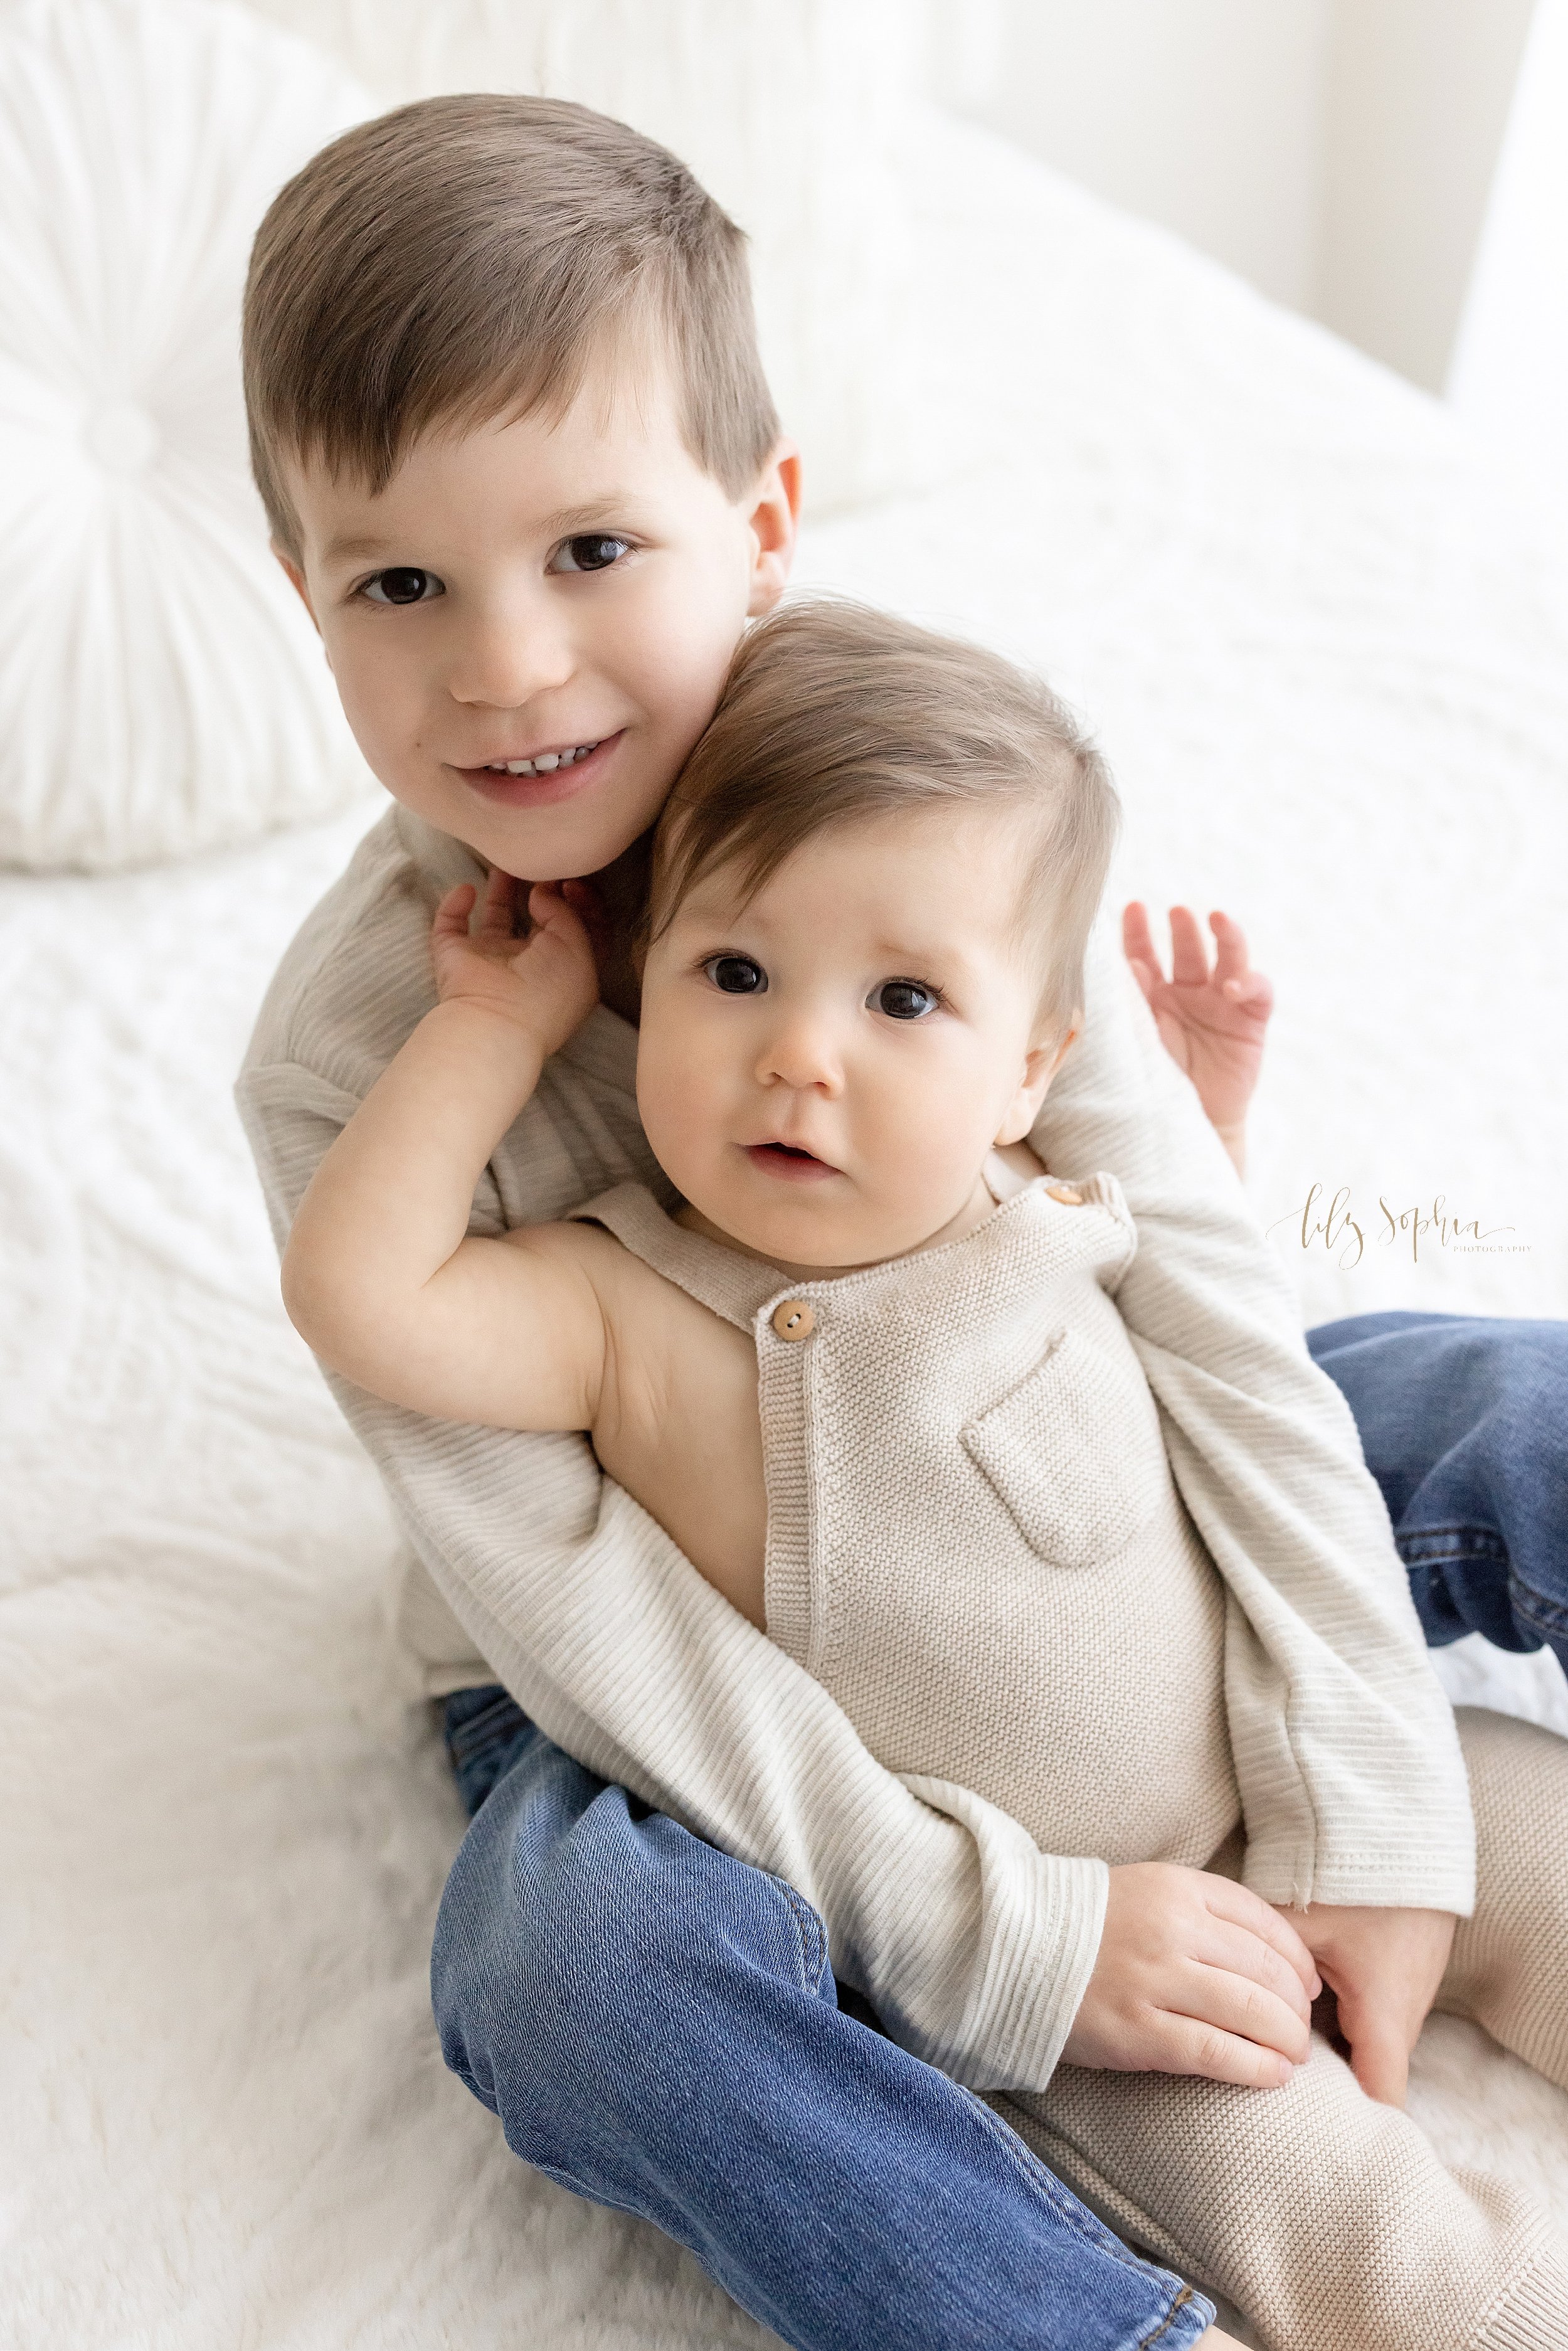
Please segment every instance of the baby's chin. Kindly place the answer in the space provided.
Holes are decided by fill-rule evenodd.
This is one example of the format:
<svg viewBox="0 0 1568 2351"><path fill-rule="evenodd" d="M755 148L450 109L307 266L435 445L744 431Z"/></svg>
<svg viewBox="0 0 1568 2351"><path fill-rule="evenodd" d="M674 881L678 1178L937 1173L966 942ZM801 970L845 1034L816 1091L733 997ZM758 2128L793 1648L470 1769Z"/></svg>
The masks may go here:
<svg viewBox="0 0 1568 2351"><path fill-rule="evenodd" d="M709 1238L778 1267L798 1280L828 1279L910 1254L924 1246L944 1221L936 1216L928 1228L909 1230L908 1219L877 1216L859 1193L847 1199L830 1196L849 1188L847 1179L806 1187L785 1176L778 1180L792 1196L775 1200L751 1196L752 1187L707 1186L698 1182L683 1193L686 1203L680 1221Z"/></svg>

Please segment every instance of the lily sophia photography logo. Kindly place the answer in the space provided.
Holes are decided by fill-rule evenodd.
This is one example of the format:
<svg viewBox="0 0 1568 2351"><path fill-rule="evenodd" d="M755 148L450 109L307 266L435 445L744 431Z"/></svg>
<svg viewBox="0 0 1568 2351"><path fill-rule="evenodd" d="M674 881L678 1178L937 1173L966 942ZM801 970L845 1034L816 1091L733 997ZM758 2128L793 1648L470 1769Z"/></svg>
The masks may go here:
<svg viewBox="0 0 1568 2351"><path fill-rule="evenodd" d="M1512 1224L1486 1224L1479 1216L1464 1217L1448 1207L1446 1194L1436 1193L1430 1200L1400 1207L1379 1194L1374 1213L1359 1213L1349 1186L1341 1186L1330 1196L1325 1186L1313 1181L1301 1207L1288 1211L1266 1228L1271 1233L1282 1226L1294 1226L1303 1251L1320 1248L1343 1270L1360 1264L1371 1245L1393 1249L1418 1263L1438 1252L1449 1254L1528 1254L1531 1244L1520 1238Z"/></svg>

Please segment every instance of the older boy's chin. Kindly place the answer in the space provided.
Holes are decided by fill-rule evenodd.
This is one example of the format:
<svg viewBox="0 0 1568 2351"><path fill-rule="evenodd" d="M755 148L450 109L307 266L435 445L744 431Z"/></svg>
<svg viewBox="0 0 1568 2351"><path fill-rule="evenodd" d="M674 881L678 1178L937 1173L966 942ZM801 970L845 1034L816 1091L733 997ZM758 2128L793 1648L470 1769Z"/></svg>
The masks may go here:
<svg viewBox="0 0 1568 2351"><path fill-rule="evenodd" d="M641 803L583 798L537 808L516 807L471 790L455 780L435 805L409 799L416 813L463 842L487 864L530 881L551 882L596 874L615 862L647 830L657 815L662 795L649 811Z"/></svg>

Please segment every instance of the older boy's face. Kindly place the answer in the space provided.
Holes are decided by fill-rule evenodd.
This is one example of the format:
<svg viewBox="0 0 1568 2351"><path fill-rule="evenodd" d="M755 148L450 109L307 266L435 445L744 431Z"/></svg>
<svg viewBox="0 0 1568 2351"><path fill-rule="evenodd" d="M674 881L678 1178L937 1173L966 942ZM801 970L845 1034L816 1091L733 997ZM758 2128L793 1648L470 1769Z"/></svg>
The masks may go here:
<svg viewBox="0 0 1568 2351"><path fill-rule="evenodd" d="M710 716L746 617L770 609L784 586L794 534L795 461L786 454L748 497L733 502L684 446L669 386L600 371L559 422L538 415L418 442L380 496L316 467L291 466L288 482L302 528L302 563L285 562L319 629L350 723L372 770L397 799L508 872L537 881L591 874L612 863L654 820L686 755Z"/></svg>
<svg viewBox="0 0 1568 2351"><path fill-rule="evenodd" d="M796 852L747 904L722 869L696 885L651 946L644 969L637 1091L645 1133L660 1162L685 1199L719 1231L784 1267L842 1268L884 1259L968 1230L992 1205L980 1176L990 1145L1027 1134L1064 1047L1038 1033L1039 967L1011 925L1023 852L1015 820L971 808L904 812L830 831Z"/></svg>

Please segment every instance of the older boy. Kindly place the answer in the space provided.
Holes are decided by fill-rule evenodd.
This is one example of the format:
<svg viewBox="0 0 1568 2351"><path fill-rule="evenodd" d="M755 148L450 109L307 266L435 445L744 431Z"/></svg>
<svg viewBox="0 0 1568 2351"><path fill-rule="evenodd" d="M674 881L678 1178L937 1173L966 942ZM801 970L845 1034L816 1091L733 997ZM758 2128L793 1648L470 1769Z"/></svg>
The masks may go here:
<svg viewBox="0 0 1568 2351"><path fill-rule="evenodd" d="M649 1546L580 1440L431 1426L340 1386L340 1401L385 1475L423 1564L408 1612L477 1818L448 1882L433 1970L444 2044L528 2160L680 2236L743 2304L796 2345L1070 2342L1106 2351L1195 2340L1207 2313L1171 2280L1132 2261L955 2081L995 2090L1039 2087L1073 2030L1113 2019L1119 2064L1254 2083L1272 2078L1280 2051L1212 2015L1184 1949L1111 1903L1103 1931L1067 1951L1052 1870L1006 1816L976 1802L959 1822L921 1804L874 1762L829 1698L782 1654L758 1663L744 1623L667 1545ZM335 143L283 192L262 228L246 305L246 372L256 465L280 555L314 615L361 747L398 802L295 941L264 1008L239 1093L280 1238L322 1153L433 1000L427 925L445 889L495 869L539 880L594 876L601 1005L550 1064L476 1197L475 1230L548 1219L652 1164L635 1117L631 937L647 830L710 710L740 631L780 594L792 543L798 474L757 369L739 236L673 159L618 125L549 101L470 99L409 108ZM1183 1499L1217 1559L1258 1564L1302 1636L1350 1659L1330 1706L1285 1684L1263 1625L1240 1626L1229 1672L1256 1734L1237 1756L1242 1791L1267 1788L1281 1833L1249 1860L1250 1895L1283 1905L1334 1989L1363 2084L1393 2098L1472 1889L1472 1835L1461 1763L1348 1412L1306 1356L1289 1299L1195 1099L1103 967L1091 974L1085 1033L1033 1135L1048 1160L1117 1170L1142 1236L1120 1302L1165 1416ZM834 1971L883 2022L884 2039L834 2005Z"/></svg>

